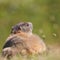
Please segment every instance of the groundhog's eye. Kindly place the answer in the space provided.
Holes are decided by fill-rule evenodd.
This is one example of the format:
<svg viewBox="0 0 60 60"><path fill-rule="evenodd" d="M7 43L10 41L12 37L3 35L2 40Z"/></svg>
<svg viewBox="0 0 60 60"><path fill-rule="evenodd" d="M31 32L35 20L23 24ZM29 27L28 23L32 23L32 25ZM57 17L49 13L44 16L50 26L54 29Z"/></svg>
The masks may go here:
<svg viewBox="0 0 60 60"><path fill-rule="evenodd" d="M29 26L29 24L26 25Z"/></svg>

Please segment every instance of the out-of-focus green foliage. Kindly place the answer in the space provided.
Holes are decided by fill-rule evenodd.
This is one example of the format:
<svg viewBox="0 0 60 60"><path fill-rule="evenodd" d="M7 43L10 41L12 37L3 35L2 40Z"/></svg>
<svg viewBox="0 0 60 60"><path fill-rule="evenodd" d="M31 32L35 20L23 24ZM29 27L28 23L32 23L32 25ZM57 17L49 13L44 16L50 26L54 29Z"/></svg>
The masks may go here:
<svg viewBox="0 0 60 60"><path fill-rule="evenodd" d="M0 51L2 47L4 43L4 42L9 35L11 30L11 27L16 24L22 21L25 21L23 22L28 21L29 21L33 23L34 27L34 28L33 32L38 34L39 36L43 38L46 44L56 43L60 43L60 0L0 0Z"/></svg>

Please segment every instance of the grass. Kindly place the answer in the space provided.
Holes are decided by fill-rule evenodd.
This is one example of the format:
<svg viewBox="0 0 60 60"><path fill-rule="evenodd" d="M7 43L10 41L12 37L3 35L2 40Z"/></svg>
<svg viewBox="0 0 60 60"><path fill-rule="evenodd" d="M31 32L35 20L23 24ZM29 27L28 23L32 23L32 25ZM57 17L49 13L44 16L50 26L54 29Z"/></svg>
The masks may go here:
<svg viewBox="0 0 60 60"><path fill-rule="evenodd" d="M33 30L34 28L33 32L37 34L42 38L43 38L44 42L48 45L49 44L60 44L60 0L0 0L0 51L1 53L2 48L7 37L9 36L11 29L12 26L22 21L28 22L27 21L34 23L33 24L34 27ZM23 58L22 56L18 57L15 57L11 60L28 60L26 59L33 60L60 60L60 53L58 51L60 48L58 47L59 48L54 49L56 48L51 48L56 50L52 50L51 53L50 51L48 55L44 55L40 56L42 55L37 56L33 56L32 58L32 56L27 58L25 57ZM0 60L4 60L0 57L1 59Z"/></svg>
<svg viewBox="0 0 60 60"><path fill-rule="evenodd" d="M23 56L19 55L15 56L12 58L10 59L13 60L60 60L60 47L56 46L50 46L50 51L49 49L48 54L44 53L44 54L37 55L33 55L25 56L27 55ZM0 60L7 60L5 57L4 59L0 57Z"/></svg>

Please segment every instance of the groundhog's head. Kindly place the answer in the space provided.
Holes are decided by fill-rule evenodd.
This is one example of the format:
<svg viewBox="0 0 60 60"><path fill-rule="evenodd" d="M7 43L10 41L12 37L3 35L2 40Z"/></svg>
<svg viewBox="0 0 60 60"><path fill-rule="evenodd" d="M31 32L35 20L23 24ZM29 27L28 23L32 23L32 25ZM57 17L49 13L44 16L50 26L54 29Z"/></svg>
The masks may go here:
<svg viewBox="0 0 60 60"><path fill-rule="evenodd" d="M22 31L23 32L32 32L33 28L33 26L31 22L21 22L12 27L11 33L15 34Z"/></svg>

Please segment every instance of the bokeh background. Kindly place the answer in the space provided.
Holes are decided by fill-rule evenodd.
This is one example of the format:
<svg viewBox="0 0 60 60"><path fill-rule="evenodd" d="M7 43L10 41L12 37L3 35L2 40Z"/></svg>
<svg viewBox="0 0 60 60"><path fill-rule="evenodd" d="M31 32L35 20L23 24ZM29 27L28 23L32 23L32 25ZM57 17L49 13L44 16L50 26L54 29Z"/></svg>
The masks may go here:
<svg viewBox="0 0 60 60"><path fill-rule="evenodd" d="M3 45L6 39L9 35L11 30L11 27L16 24L23 21L24 22L32 22L34 27L33 32L33 33L38 34L42 39L43 37L44 42L48 45L49 44L60 44L60 0L0 0L0 52L1 50Z"/></svg>

